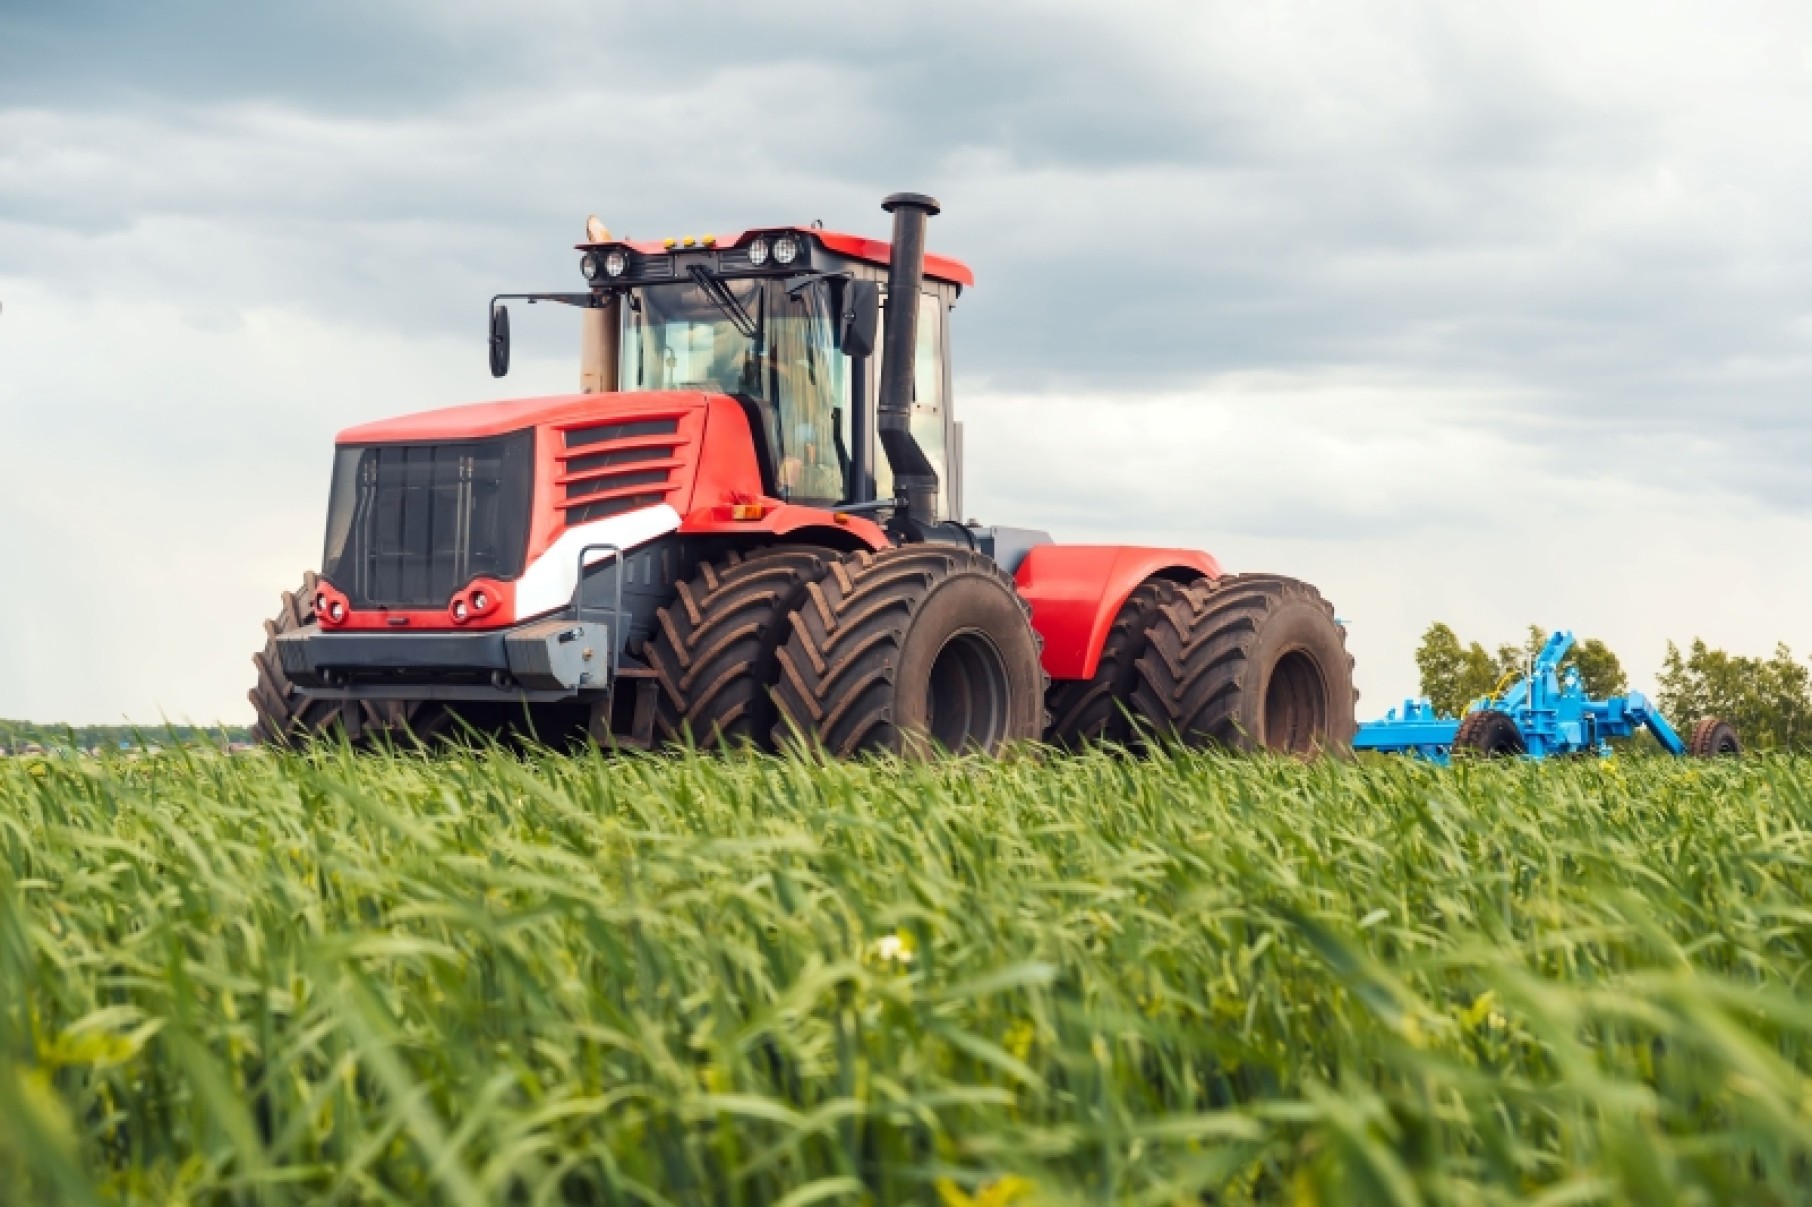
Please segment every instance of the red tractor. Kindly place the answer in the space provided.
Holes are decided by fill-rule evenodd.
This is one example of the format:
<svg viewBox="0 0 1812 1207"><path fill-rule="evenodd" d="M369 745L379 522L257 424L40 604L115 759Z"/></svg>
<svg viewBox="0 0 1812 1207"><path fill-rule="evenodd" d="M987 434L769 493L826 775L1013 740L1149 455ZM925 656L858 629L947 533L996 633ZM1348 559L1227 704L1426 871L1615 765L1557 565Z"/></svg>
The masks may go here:
<svg viewBox="0 0 1812 1207"><path fill-rule="evenodd" d="M677 741L773 749L797 738L836 753L982 750L1042 739L1063 746L1157 735L1189 743L1298 752L1346 748L1355 730L1351 661L1331 608L1311 586L1278 575L1224 575L1214 557L1192 549L1059 545L1042 532L963 521L962 427L953 418L948 318L972 274L961 262L924 252L930 197L892 195L893 242L796 226L657 242L618 241L594 221L581 251L582 292L499 296L491 301L491 371L509 370L509 298L582 307L582 393L440 409L353 428L337 437L322 567L271 621L251 696L262 741L282 744L333 729L347 734L526 733L636 748Z"/></svg>

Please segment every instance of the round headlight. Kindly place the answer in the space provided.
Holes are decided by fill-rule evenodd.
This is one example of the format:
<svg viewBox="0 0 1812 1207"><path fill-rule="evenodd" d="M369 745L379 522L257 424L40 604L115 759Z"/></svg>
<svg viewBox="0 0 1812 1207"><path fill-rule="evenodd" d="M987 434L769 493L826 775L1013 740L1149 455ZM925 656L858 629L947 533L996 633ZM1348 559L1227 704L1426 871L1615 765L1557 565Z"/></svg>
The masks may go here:
<svg viewBox="0 0 1812 1207"><path fill-rule="evenodd" d="M467 618L468 610L465 600L455 600L452 606L452 615L456 621L463 621Z"/></svg>
<svg viewBox="0 0 1812 1207"><path fill-rule="evenodd" d="M481 612L489 607L489 600L486 594L482 592L477 592L472 598L473 606Z"/></svg>
<svg viewBox="0 0 1812 1207"><path fill-rule="evenodd" d="M797 240L792 235L783 235L776 240L773 251L775 261L781 265L789 265L797 258L800 248Z"/></svg>
<svg viewBox="0 0 1812 1207"><path fill-rule="evenodd" d="M750 262L754 267L762 267L767 261L770 247L764 238L758 238L750 244L748 251Z"/></svg>
<svg viewBox="0 0 1812 1207"><path fill-rule="evenodd" d="M600 265L596 256L591 253L587 253L582 256L581 263L581 273L588 281L597 279L600 271Z"/></svg>
<svg viewBox="0 0 1812 1207"><path fill-rule="evenodd" d="M605 255L604 268L607 275L613 278L622 276L627 270L629 264L627 254L620 250L614 250Z"/></svg>
<svg viewBox="0 0 1812 1207"><path fill-rule="evenodd" d="M345 613L343 605L336 601L330 605L329 614L333 621L338 622L344 619Z"/></svg>

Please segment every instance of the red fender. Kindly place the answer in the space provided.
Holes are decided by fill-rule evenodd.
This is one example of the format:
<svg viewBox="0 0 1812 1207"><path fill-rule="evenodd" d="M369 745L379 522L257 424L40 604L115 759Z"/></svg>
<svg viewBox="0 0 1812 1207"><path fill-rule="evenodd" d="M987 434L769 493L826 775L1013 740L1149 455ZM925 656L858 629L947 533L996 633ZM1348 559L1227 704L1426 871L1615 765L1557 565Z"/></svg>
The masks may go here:
<svg viewBox="0 0 1812 1207"><path fill-rule="evenodd" d="M763 537L805 544L815 544L846 551L885 549L890 543L885 532L870 519L824 509L791 504L757 496L747 506L749 519L736 519L737 505L728 504L700 509L686 515L678 532L688 535L714 535L736 537Z"/></svg>
<svg viewBox="0 0 1812 1207"><path fill-rule="evenodd" d="M1017 571L1016 580L1021 595L1032 605L1032 624L1044 640L1043 668L1054 679L1087 679L1095 675L1109 631L1120 608L1141 584L1154 577L1183 581L1222 576L1222 568L1212 556L1202 551L1114 546L1040 545L1030 550Z"/></svg>

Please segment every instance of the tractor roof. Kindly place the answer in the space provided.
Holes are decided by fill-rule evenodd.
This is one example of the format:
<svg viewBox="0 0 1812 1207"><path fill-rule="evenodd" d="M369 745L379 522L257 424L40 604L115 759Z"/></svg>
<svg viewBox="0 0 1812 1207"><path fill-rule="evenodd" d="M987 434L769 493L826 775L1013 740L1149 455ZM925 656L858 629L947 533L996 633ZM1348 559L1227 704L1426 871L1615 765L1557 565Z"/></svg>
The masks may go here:
<svg viewBox="0 0 1812 1207"><path fill-rule="evenodd" d="M806 227L775 226L700 236L690 236L685 240L642 240L614 239L601 242L586 242L575 245L577 250L585 251L614 246L625 246L642 255L657 255L688 250L699 246L736 247L760 235L771 236L790 231L818 240L827 251L883 266L890 263L891 246L889 242L853 234ZM974 273L960 260L926 252L924 264L924 275L966 288L974 285Z"/></svg>

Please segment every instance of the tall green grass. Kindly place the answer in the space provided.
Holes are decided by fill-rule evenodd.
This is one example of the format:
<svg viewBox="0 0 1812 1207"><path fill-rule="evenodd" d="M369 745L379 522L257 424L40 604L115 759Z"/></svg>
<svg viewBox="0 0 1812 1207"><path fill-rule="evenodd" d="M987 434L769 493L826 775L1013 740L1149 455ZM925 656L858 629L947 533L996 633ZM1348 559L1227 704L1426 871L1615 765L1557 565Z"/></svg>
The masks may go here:
<svg viewBox="0 0 1812 1207"><path fill-rule="evenodd" d="M0 1181L18 1201L691 1203L1020 1202L1791 1202L1812 1194L1812 760L1764 759L1713 765L1654 760L1434 770L1405 762L1310 765L1204 757L816 766L806 761L357 756L328 751L306 756L0 764Z"/></svg>

